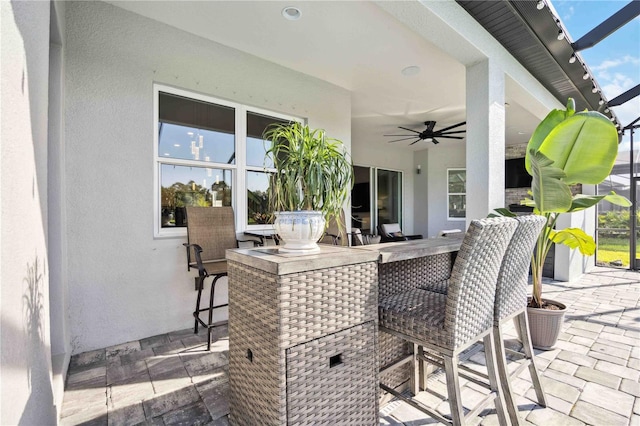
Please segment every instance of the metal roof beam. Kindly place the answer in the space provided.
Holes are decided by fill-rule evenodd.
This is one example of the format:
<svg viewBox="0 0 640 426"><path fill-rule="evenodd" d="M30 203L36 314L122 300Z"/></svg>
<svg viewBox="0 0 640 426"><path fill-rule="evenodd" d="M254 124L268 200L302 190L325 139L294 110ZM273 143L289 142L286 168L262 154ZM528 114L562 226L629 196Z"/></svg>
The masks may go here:
<svg viewBox="0 0 640 426"><path fill-rule="evenodd" d="M597 26L578 40L571 44L575 51L583 50L592 47L596 44L639 15L640 15L640 0L633 0L610 17Z"/></svg>
<svg viewBox="0 0 640 426"><path fill-rule="evenodd" d="M617 106L621 105L634 98L640 95L640 83L634 87L619 95L606 103L611 107L613 106Z"/></svg>

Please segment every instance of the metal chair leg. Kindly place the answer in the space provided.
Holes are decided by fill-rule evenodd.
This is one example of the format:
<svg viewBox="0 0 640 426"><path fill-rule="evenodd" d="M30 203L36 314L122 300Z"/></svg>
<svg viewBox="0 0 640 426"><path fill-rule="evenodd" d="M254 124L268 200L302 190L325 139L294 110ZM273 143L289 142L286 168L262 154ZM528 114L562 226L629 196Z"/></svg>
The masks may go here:
<svg viewBox="0 0 640 426"><path fill-rule="evenodd" d="M452 422L454 426L460 426L465 424L464 410L463 409L461 398L459 382L458 365L458 357L451 358L453 357L444 356L443 359L445 368L446 382L451 413Z"/></svg>
<svg viewBox="0 0 640 426"><path fill-rule="evenodd" d="M503 394L507 410L512 424L517 425L520 423L518 408L515 402L510 381L510 375L507 367L506 352L502 333L500 325L494 325L493 330L493 335L498 376L500 381L502 394Z"/></svg>
<svg viewBox="0 0 640 426"><path fill-rule="evenodd" d="M495 347L494 337L492 333L488 333L483 339L486 363L489 379L489 384L492 391L496 393L495 404L499 422L500 425L509 425L505 409L506 404L503 390L497 370L496 358L494 353ZM516 420L515 424L519 424L516 413Z"/></svg>
<svg viewBox="0 0 640 426"><path fill-rule="evenodd" d="M204 277L200 276L202 277L199 277L198 286L198 293L197 297L195 310L193 314L195 319L194 330L194 334L197 334L199 329L199 316L200 308L201 296L204 285Z"/></svg>
<svg viewBox="0 0 640 426"><path fill-rule="evenodd" d="M529 326L526 311L514 317L515 326L519 328L523 347L523 350L529 364L529 370L539 405L543 407L547 406L546 400L544 392L537 367L535 364L535 354L533 349L529 332Z"/></svg>

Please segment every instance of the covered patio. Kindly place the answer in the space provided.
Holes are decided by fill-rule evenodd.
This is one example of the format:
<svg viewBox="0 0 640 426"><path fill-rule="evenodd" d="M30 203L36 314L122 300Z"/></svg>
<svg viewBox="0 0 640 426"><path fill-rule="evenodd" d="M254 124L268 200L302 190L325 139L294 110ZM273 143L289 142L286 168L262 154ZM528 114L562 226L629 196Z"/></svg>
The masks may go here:
<svg viewBox="0 0 640 426"><path fill-rule="evenodd" d="M544 425L638 425L640 421L640 284L638 273L619 269L598 267L578 280L568 282L548 281L544 286L545 295L566 304L568 308L562 334L554 350L536 352L548 404L547 408L538 407L529 374L525 371L512 383L524 424ZM218 329L211 353L206 351L205 333L194 335L191 328L75 355L72 359L62 409L61 425L165 424L228 425L228 336L225 329ZM436 423L408 405L393 400L380 408L380 425L418 425ZM443 401L446 389L442 372L437 371L429 378L427 391L419 392L418 400L447 416L449 405ZM463 380L462 399L471 402L482 397L483 388ZM484 356L477 347L468 351L466 364L475 369L484 369ZM480 418L480 425L496 425L498 420L494 409L485 409ZM506 331L516 346L514 329Z"/></svg>
<svg viewBox="0 0 640 426"><path fill-rule="evenodd" d="M216 192L236 213L236 234L264 230L253 218L251 176L268 173L262 162L250 163L251 119L301 120L343 141L356 167L373 182L364 197L369 228L373 231L391 205L403 232L430 238L522 200L528 187L505 188L505 160L522 159L529 135L550 109L562 107L568 96L575 98L579 109L601 110L614 124L620 124L583 60L568 62L573 46L557 36L561 24L544 1L414 1L302 2L299 23L283 13L291 4L279 1L210 1L192 2L68 1L0 1L2 10L2 291L0 424L125 424L224 423L227 415L227 338L221 330L210 354L203 350L204 337L191 334L194 273L187 270L184 246L186 229L175 224L178 197L163 205L166 190L181 183L183 192L197 193L193 178L163 182L163 173L176 169L201 172L202 192ZM568 304L571 308L559 348L541 355L552 406L542 411L525 401L529 387L524 379L518 387L527 420L541 425L559 419L600 425L601 408L612 411L605 423L637 421L638 409L638 332L638 274L601 268L576 280L595 261L563 249L556 251L555 279L567 281L550 284L546 294ZM227 128L201 128L222 134L232 151L215 156L172 157L172 148L186 147L187 128L201 123L172 121L159 112L164 95L228 112ZM456 128L465 122L464 138L435 144L433 138L392 141L398 128ZM392 402L381 409L381 421L421 424L408 408ZM595 234L595 212L567 215L561 226L574 226ZM182 140L160 141L163 124L182 126ZM377 191L378 179L385 172L395 197ZM465 191L449 191L451 181L464 175ZM605 393L616 405L603 407L591 396ZM364 215L353 202L345 206L345 216ZM422 393L426 403L438 404L433 393ZM479 390L468 384L464 391L472 395ZM496 420L488 412L483 421L487 424ZM431 389L439 393L438 374ZM220 282L224 300L227 279ZM469 352L471 365L479 358Z"/></svg>

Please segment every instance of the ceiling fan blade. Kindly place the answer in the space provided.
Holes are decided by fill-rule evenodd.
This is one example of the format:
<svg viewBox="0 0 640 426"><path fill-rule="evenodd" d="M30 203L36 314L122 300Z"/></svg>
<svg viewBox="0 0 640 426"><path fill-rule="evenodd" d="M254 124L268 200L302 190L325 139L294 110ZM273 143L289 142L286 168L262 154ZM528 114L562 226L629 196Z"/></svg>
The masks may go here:
<svg viewBox="0 0 640 426"><path fill-rule="evenodd" d="M448 130L453 129L455 128L466 124L466 120L465 122L461 122L457 124L447 127L443 129L438 130L437 132L439 133L444 132Z"/></svg>
<svg viewBox="0 0 640 426"><path fill-rule="evenodd" d="M414 135L400 134L386 134L382 136L389 137L401 137L405 136L409 137L415 137Z"/></svg>
<svg viewBox="0 0 640 426"><path fill-rule="evenodd" d="M428 132L432 132L434 127L435 127L436 121L428 121L424 124L428 124L427 125L426 131Z"/></svg>
<svg viewBox="0 0 640 426"><path fill-rule="evenodd" d="M439 141L434 138L432 138L433 145L434 144L439 144Z"/></svg>
<svg viewBox="0 0 640 426"><path fill-rule="evenodd" d="M458 139L464 139L464 137L458 136L454 136L440 135L436 135L441 138Z"/></svg>
<svg viewBox="0 0 640 426"><path fill-rule="evenodd" d="M433 133L438 135L442 134L444 135L453 134L466 133L466 130L458 130L460 131L454 131L441 132L439 131Z"/></svg>
<svg viewBox="0 0 640 426"><path fill-rule="evenodd" d="M423 139L419 138L417 139L413 142L408 145L410 146L422 140Z"/></svg>
<svg viewBox="0 0 640 426"><path fill-rule="evenodd" d="M398 127L398 128L409 131L419 134L422 132L411 129L399 126Z"/></svg>
<svg viewBox="0 0 640 426"><path fill-rule="evenodd" d="M409 137L408 137L400 139L388 141L388 143L391 143L405 140L410 139L414 139L415 137L416 136L411 136ZM405 135L400 135L403 136Z"/></svg>

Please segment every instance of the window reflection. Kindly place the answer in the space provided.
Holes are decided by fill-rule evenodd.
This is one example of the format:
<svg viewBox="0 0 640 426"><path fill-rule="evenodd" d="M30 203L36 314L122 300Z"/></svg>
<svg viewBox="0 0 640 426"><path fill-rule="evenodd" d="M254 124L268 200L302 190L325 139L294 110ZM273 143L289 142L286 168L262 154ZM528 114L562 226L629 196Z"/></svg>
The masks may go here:
<svg viewBox="0 0 640 426"><path fill-rule="evenodd" d="M178 227L186 227L186 222L185 206L231 206L232 194L232 170L162 164L160 169L161 191L161 228Z"/></svg>
<svg viewBox="0 0 640 426"><path fill-rule="evenodd" d="M247 171L247 197L248 225L256 225L272 223L273 219L268 204L267 192L269 185L269 173L253 171Z"/></svg>

